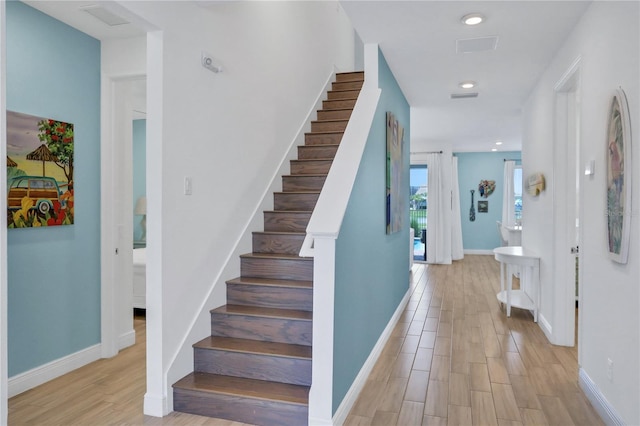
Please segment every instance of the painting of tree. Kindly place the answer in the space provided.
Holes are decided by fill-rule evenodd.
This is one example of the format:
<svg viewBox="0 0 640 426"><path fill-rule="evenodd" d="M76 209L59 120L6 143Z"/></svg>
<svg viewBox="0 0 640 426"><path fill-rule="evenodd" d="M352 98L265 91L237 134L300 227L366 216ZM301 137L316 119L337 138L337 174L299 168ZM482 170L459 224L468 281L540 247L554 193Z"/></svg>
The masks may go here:
<svg viewBox="0 0 640 426"><path fill-rule="evenodd" d="M40 141L45 143L51 154L57 159L54 163L63 170L68 182L71 186L73 176L74 142L74 128L73 124L49 119L45 119L38 122L38 128L39 132L38 137Z"/></svg>

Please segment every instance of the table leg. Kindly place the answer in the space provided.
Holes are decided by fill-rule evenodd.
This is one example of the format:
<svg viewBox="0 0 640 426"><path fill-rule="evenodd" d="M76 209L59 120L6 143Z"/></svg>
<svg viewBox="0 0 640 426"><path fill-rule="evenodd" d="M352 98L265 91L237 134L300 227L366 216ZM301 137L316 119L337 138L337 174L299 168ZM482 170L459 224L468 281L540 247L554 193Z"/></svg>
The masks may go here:
<svg viewBox="0 0 640 426"><path fill-rule="evenodd" d="M509 265L505 265L506 269L507 279L507 284L506 282L507 287L506 292L507 290L507 317L510 317L511 311L511 297L512 283L513 275L511 269Z"/></svg>

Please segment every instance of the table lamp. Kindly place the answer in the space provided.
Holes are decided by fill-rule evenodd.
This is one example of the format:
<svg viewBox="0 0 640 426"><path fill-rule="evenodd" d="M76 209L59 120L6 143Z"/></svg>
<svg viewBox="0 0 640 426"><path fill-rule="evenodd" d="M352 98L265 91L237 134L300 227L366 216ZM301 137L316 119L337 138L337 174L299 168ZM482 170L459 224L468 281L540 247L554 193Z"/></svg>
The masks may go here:
<svg viewBox="0 0 640 426"><path fill-rule="evenodd" d="M137 200L134 212L135 215L141 215L143 216L141 220L140 225L142 229L142 233L140 241L146 241L146 217L147 209L146 196L140 196Z"/></svg>

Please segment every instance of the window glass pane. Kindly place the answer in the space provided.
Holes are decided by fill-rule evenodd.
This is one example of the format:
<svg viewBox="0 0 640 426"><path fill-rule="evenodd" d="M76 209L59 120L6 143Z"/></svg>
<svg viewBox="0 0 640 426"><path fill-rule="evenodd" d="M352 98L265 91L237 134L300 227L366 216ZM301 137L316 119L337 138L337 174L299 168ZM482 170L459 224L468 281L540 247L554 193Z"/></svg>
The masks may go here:
<svg viewBox="0 0 640 426"><path fill-rule="evenodd" d="M518 165L514 170L514 189L515 211L515 219L518 223L522 218L522 168Z"/></svg>

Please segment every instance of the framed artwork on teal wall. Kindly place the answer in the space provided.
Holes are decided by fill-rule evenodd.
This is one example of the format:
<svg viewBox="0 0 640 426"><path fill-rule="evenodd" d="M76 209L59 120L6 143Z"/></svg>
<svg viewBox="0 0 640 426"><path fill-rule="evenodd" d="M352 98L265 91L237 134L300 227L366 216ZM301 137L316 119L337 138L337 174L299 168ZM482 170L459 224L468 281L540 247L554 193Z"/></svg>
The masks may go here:
<svg viewBox="0 0 640 426"><path fill-rule="evenodd" d="M9 228L25 228L70 225L74 223L74 197L73 182L74 160L74 125L66 122L11 111L7 111L7 219Z"/></svg>
<svg viewBox="0 0 640 426"><path fill-rule="evenodd" d="M391 234L400 231L403 221L403 214L405 211L405 200L402 199L402 192L401 187L404 168L402 160L404 130L391 112L387 112L386 117L387 130L386 135L387 139L386 162L387 166L386 177L386 230L387 234Z"/></svg>

